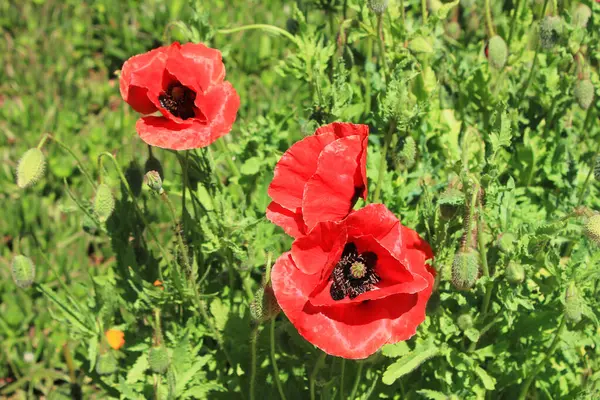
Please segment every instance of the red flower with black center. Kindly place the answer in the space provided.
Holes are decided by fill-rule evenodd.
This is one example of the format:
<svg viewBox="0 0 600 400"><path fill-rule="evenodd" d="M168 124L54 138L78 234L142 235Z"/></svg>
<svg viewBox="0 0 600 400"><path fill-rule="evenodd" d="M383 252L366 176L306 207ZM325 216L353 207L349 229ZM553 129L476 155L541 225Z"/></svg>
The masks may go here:
<svg viewBox="0 0 600 400"><path fill-rule="evenodd" d="M424 321L426 304L432 292L435 271L425 263L434 257L430 246L414 231L402 225L392 212L380 204L372 204L352 213L344 220L337 222L320 222L308 234L294 241L291 251L284 254L278 259L272 271L272 284L276 298L283 311L304 338L330 355L353 359L367 358L385 344L410 339L416 332L416 327Z"/></svg>
<svg viewBox="0 0 600 400"><path fill-rule="evenodd" d="M139 119L135 127L142 140L153 146L176 150L181 150L205 147L229 132L235 120L240 104L239 96L230 83L224 80L225 70L220 51L198 44L187 43L181 46L178 42L130 58L123 65L120 81L120 91L123 98L133 109L143 114L151 114L159 111L162 116L145 116Z"/></svg>
<svg viewBox="0 0 600 400"><path fill-rule="evenodd" d="M268 194L273 200L268 207L266 214L268 219L283 228L290 236L299 237L309 232L320 221L339 221L348 215L359 197L367 198L366 161L367 154L368 126L336 122L317 129L314 135L299 141L286 151L275 167L274 178L269 187Z"/></svg>

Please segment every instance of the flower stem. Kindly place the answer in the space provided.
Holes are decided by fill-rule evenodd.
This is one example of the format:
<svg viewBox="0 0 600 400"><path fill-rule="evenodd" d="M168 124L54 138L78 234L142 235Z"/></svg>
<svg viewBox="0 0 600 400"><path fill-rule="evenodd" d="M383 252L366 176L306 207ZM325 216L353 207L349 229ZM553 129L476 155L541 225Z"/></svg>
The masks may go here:
<svg viewBox="0 0 600 400"><path fill-rule="evenodd" d="M95 189L97 187L96 183L88 172L85 168L80 160L76 154L72 151L70 147L66 145L61 141L52 135L46 133L37 146L39 150L45 143L49 139L53 141L57 144L64 150L68 152L75 160L78 168L92 185Z"/></svg>
<svg viewBox="0 0 600 400"><path fill-rule="evenodd" d="M346 398L344 392L344 385L345 365L345 360L346 359L342 358L341 365L340 384L340 399L342 400L346 400Z"/></svg>
<svg viewBox="0 0 600 400"><path fill-rule="evenodd" d="M381 188L386 167L386 161L387 153L389 149L393 135L393 134L396 129L397 124L395 119L391 119L390 126L388 131L386 134L384 141L384 147L381 154L381 158L379 166L379 170L377 183L373 200L374 203L379 203L381 196Z"/></svg>
<svg viewBox="0 0 600 400"><path fill-rule="evenodd" d="M251 339L251 365L250 388L250 400L255 400L255 392L256 370L257 347L258 331L258 326L252 330Z"/></svg>
<svg viewBox="0 0 600 400"><path fill-rule="evenodd" d="M596 159L600 154L600 141L598 141L592 162L592 165L588 174L581 189L579 193L577 207L581 206L582 205L585 198L585 194L589 185L590 180L592 173L593 175L594 168L594 164ZM584 132L587 132L587 129L584 128Z"/></svg>
<svg viewBox="0 0 600 400"><path fill-rule="evenodd" d="M560 337L564 330L566 326L566 318L563 316L562 320L551 344L549 348L546 352L543 359L536 366L531 374L524 383L520 391L519 400L525 400L530 386L542 367L546 362L553 354L558 346L560 339Z"/></svg>
<svg viewBox="0 0 600 400"><path fill-rule="evenodd" d="M378 34L379 52L380 52L379 56L382 64L384 81L387 81L388 73L388 67L386 58L385 47L384 35L383 28L383 14L377 14L377 30Z"/></svg>
<svg viewBox="0 0 600 400"><path fill-rule="evenodd" d="M327 354L323 352L322 351L314 367L309 379L310 397L311 400L315 400L315 380L317 375L323 364Z"/></svg>
<svg viewBox="0 0 600 400"><path fill-rule="evenodd" d="M359 361L358 366L358 368L356 376L351 393L349 397L350 400L351 400L355 399L358 388L361 378L364 365L363 362Z"/></svg>
<svg viewBox="0 0 600 400"><path fill-rule="evenodd" d="M421 0L421 6L422 12L423 24L427 24L428 19L427 0Z"/></svg>
<svg viewBox="0 0 600 400"><path fill-rule="evenodd" d="M533 76L534 76L535 70L537 66L537 60L540 47L539 41L536 45L534 56L531 68L528 75L524 85L522 89L518 99L517 106L521 103L524 97L529 86Z"/></svg>
<svg viewBox="0 0 600 400"><path fill-rule="evenodd" d="M273 33L284 36L297 45L298 43L295 37L287 31L279 27L267 24L251 24L234 28L217 30L217 33L224 34L230 34L244 31L253 30L261 30Z"/></svg>
<svg viewBox="0 0 600 400"><path fill-rule="evenodd" d="M240 177L241 175L240 171L237 166L230 151L224 138L219 138L221 139L217 140L217 144L221 150L225 155L226 161L231 171L236 177Z"/></svg>
<svg viewBox="0 0 600 400"><path fill-rule="evenodd" d="M371 101L372 103L371 94L371 82L368 75L365 80L365 117L369 116L371 112ZM367 39L367 45L365 61L365 69L368 70L367 65L368 63L372 62L373 52L373 40L370 35Z"/></svg>
<svg viewBox="0 0 600 400"><path fill-rule="evenodd" d="M491 9L490 4L490 0L485 0L485 6L486 22L490 38L491 36L492 38L495 34L494 26L493 25Z"/></svg>
<svg viewBox="0 0 600 400"><path fill-rule="evenodd" d="M516 6L515 6L513 14L511 18L509 33L509 35L507 41L507 47L510 48L510 46L513 36L514 30L516 23L517 20L520 13L521 3L522 0L517 0Z"/></svg>
<svg viewBox="0 0 600 400"><path fill-rule="evenodd" d="M286 400L285 392L283 391L283 387L279 375L279 369L277 364L275 346L275 317L273 317L270 322L270 352L271 360L273 367L274 375L274 379L281 399Z"/></svg>

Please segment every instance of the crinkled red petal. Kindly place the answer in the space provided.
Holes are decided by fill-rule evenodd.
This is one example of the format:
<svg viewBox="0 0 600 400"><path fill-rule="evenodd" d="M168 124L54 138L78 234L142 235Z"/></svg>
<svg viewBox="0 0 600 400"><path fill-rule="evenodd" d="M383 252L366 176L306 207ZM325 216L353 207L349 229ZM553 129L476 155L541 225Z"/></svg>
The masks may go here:
<svg viewBox="0 0 600 400"><path fill-rule="evenodd" d="M383 204L370 204L349 214L345 221L348 231L349 237L356 237L366 235L371 235L384 247L389 250L392 254L397 255L402 251L402 238L400 228L400 222L396 216Z"/></svg>
<svg viewBox="0 0 600 400"><path fill-rule="evenodd" d="M306 228L301 213L296 213L285 208L275 202L271 202L267 208L266 213L266 217L273 223L283 228L286 233L294 238L298 238L306 234Z"/></svg>
<svg viewBox="0 0 600 400"><path fill-rule="evenodd" d="M316 274L325 269L331 263L336 263L343 250L347 237L345 228L342 223L328 222L323 222L316 225L306 236L300 237L293 242L291 252L295 264L300 270L306 274Z"/></svg>
<svg viewBox="0 0 600 400"><path fill-rule="evenodd" d="M222 61L222 55L219 50L210 48L202 44L187 43L182 45L180 51L182 56L193 63L189 66L197 80L197 83L202 90L206 90L211 86L219 84L223 81L226 72L225 67Z"/></svg>

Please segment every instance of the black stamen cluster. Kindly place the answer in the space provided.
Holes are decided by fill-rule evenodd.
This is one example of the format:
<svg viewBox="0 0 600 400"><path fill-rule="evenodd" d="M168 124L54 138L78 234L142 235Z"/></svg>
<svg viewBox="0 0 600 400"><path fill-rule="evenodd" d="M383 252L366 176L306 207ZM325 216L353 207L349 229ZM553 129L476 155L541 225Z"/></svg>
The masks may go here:
<svg viewBox="0 0 600 400"><path fill-rule="evenodd" d="M168 110L171 114L184 120L191 118L195 116L194 103L196 97L196 93L190 89L184 86L181 83L177 82L170 85L165 93L159 96L159 101L162 107Z"/></svg>
<svg viewBox="0 0 600 400"><path fill-rule="evenodd" d="M344 299L347 295L351 300L363 293L374 289L374 285L382 279L375 273L375 268L377 261L377 257L375 253L367 252L359 254L354 243L349 243L345 245L340 261L337 264L332 273L331 278L333 282L330 289L330 293L333 300L338 301ZM353 275L351 269L352 265L358 262L364 264L366 268L366 272L363 276L358 278Z"/></svg>

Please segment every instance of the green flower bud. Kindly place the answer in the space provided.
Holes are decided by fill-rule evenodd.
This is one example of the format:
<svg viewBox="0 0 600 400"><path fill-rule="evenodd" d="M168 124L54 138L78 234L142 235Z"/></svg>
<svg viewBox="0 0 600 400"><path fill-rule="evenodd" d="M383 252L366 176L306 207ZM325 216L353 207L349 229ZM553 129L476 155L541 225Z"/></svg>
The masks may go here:
<svg viewBox="0 0 600 400"><path fill-rule="evenodd" d="M525 273L524 269L522 265L514 261L510 261L507 267L505 272L505 276L507 280L510 284L519 284L523 282L525 278Z"/></svg>
<svg viewBox="0 0 600 400"><path fill-rule="evenodd" d="M386 10L388 6L388 0L368 0L368 6L370 10L376 14L380 15L384 13Z"/></svg>
<svg viewBox="0 0 600 400"><path fill-rule="evenodd" d="M37 148L32 148L27 151L20 160L18 164L16 178L17 176L17 185L23 189L33 185L43 176L45 169L45 157L41 150Z"/></svg>
<svg viewBox="0 0 600 400"><path fill-rule="evenodd" d="M461 27L459 23L455 21L452 21L447 24L446 29L446 34L450 37L455 40L458 40L460 37L462 32Z"/></svg>
<svg viewBox="0 0 600 400"><path fill-rule="evenodd" d="M473 326L473 320L470 314L463 314L458 317L457 321L457 325L458 325L461 331L465 331Z"/></svg>
<svg viewBox="0 0 600 400"><path fill-rule="evenodd" d="M11 270L13 279L16 285L21 288L25 289L30 287L34 281L35 277L35 265L31 259L22 255L18 255L13 258L12 266Z"/></svg>
<svg viewBox="0 0 600 400"><path fill-rule="evenodd" d="M144 170L146 174L150 171L157 171L162 180L164 176L164 171L161 163L158 159L151 155L150 155L145 164Z"/></svg>
<svg viewBox="0 0 600 400"><path fill-rule="evenodd" d="M508 48L505 41L500 36L496 35L489 40L488 46L488 58L490 65L494 68L499 70L503 68L507 62L508 52Z"/></svg>
<svg viewBox="0 0 600 400"><path fill-rule="evenodd" d="M576 82L574 90L574 95L577 102L582 109L587 110L593 102L594 98L594 86L589 79L583 79Z"/></svg>
<svg viewBox="0 0 600 400"><path fill-rule="evenodd" d="M275 297L272 287L269 285L258 289L253 300L250 304L250 312L253 320L260 323L268 320L277 316L281 310L281 309Z"/></svg>
<svg viewBox="0 0 600 400"><path fill-rule="evenodd" d="M148 354L148 361L150 368L154 373L161 374L165 373L169 367L170 361L167 349L163 346L158 346L151 349Z"/></svg>
<svg viewBox="0 0 600 400"><path fill-rule="evenodd" d="M595 214L588 218L584 228L584 232L588 238L593 241L597 244L600 244L600 214Z"/></svg>
<svg viewBox="0 0 600 400"><path fill-rule="evenodd" d="M548 49L552 48L558 41L563 30L563 22L561 18L556 16L547 16L541 21L539 30L541 43L543 48Z"/></svg>
<svg viewBox="0 0 600 400"><path fill-rule="evenodd" d="M414 165L416 159L417 151L415 140L411 136L407 136L405 140L403 148L400 155L404 164L408 168Z"/></svg>
<svg viewBox="0 0 600 400"><path fill-rule="evenodd" d="M573 21L574 25L584 28L586 27L590 18L592 14L591 9L587 5L580 3L575 9L573 15Z"/></svg>
<svg viewBox="0 0 600 400"><path fill-rule="evenodd" d="M117 371L118 364L117 360L111 351L106 353L99 356L96 365L96 372L100 375L110 375Z"/></svg>
<svg viewBox="0 0 600 400"><path fill-rule="evenodd" d="M158 194L162 194L164 190L162 188L162 180L160 175L158 171L153 170L148 172L147 172L144 179L147 186L154 192Z"/></svg>
<svg viewBox="0 0 600 400"><path fill-rule="evenodd" d="M460 250L455 256L452 267L452 282L455 287L460 290L468 290L474 286L479 276L479 253L473 249Z"/></svg>
<svg viewBox="0 0 600 400"><path fill-rule="evenodd" d="M440 208L440 212L443 219L448 220L454 218L464 205L465 201L464 193L461 191L453 188L449 188L441 195L438 201L438 204Z"/></svg>
<svg viewBox="0 0 600 400"><path fill-rule="evenodd" d="M574 282L571 282L566 292L565 297L565 316L568 321L575 323L579 322L581 320L583 311L583 301L579 292Z"/></svg>
<svg viewBox="0 0 600 400"><path fill-rule="evenodd" d="M100 222L105 222L110 216L114 210L115 205L115 201L112 195L111 189L108 185L104 184L100 184L97 189L96 194L93 205L93 209L95 214Z"/></svg>
<svg viewBox="0 0 600 400"><path fill-rule="evenodd" d="M506 254L511 254L515 249L516 237L513 233L507 232L500 235L497 240L497 245L502 252Z"/></svg>

